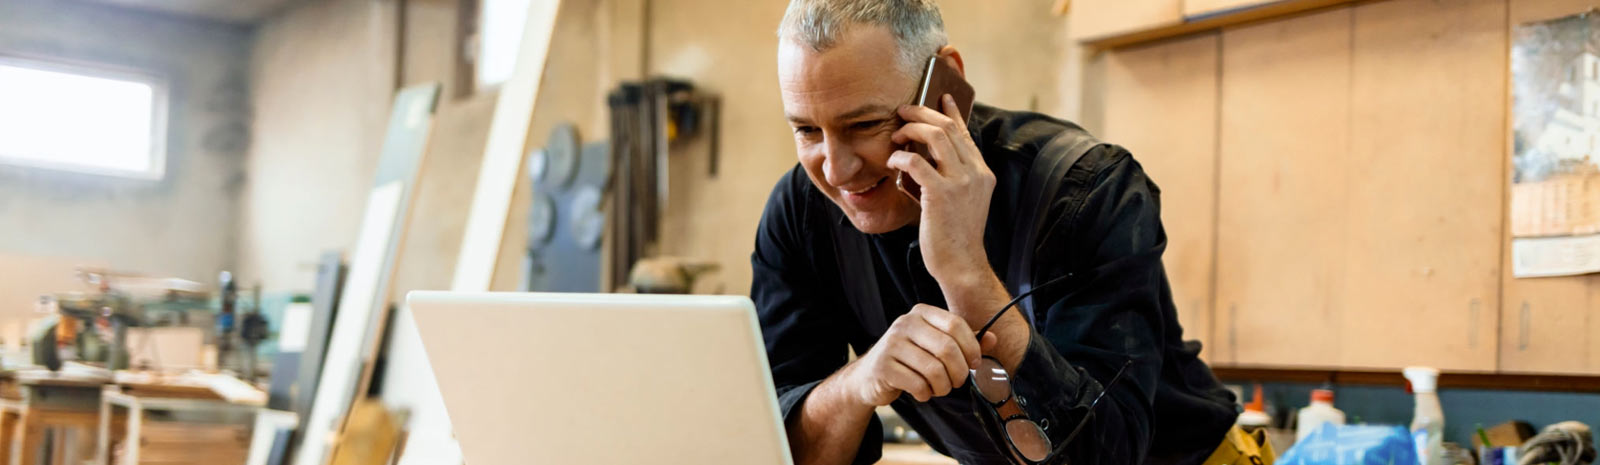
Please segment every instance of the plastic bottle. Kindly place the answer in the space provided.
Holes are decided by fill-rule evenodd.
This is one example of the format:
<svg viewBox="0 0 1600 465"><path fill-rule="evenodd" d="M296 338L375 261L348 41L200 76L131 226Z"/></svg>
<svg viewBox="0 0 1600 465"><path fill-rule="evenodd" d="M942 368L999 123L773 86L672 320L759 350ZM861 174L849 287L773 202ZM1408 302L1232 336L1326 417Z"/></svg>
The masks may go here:
<svg viewBox="0 0 1600 465"><path fill-rule="evenodd" d="M1261 384L1254 384L1252 401L1244 406L1244 410L1237 419L1235 423L1248 432L1252 432L1259 429L1264 429L1270 427L1271 417L1265 413L1263 392Z"/></svg>
<svg viewBox="0 0 1600 465"><path fill-rule="evenodd" d="M1345 425L1345 414L1333 406L1334 398L1333 391L1325 389L1317 389L1312 391L1310 405L1299 410L1297 415L1296 436L1297 443L1313 432L1324 423L1331 423L1335 425Z"/></svg>
<svg viewBox="0 0 1600 465"><path fill-rule="evenodd" d="M1423 465L1438 465L1444 463L1444 448L1442 442L1445 420L1436 390L1439 370L1428 367L1407 367L1402 372L1410 383L1415 396L1414 418L1410 428L1417 448L1419 461Z"/></svg>

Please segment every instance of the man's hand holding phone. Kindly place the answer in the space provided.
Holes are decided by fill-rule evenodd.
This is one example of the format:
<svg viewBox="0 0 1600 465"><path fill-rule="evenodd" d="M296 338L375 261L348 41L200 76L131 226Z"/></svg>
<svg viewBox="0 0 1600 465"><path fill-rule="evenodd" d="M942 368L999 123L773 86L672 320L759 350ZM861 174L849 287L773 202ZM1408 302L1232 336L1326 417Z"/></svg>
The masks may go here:
<svg viewBox="0 0 1600 465"><path fill-rule="evenodd" d="M939 98L943 112L917 105L903 105L897 113L907 123L892 135L893 142L901 145L916 142L928 147L931 163L916 152L898 150L888 160L888 166L910 175L921 187L920 241L926 265L931 275L945 287L983 284L974 281L995 279L984 248L983 239L995 178L967 129L966 121L953 97L945 94Z"/></svg>

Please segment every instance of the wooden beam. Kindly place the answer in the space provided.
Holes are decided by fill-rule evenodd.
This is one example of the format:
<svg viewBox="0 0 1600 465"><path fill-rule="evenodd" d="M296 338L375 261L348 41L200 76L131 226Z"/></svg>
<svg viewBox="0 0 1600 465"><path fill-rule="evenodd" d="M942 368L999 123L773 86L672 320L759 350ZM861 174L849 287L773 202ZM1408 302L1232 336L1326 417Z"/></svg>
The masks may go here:
<svg viewBox="0 0 1600 465"><path fill-rule="evenodd" d="M501 86L475 191L452 284L452 291L489 291L494 279L514 192L522 173L526 145L561 1L557 0L537 0L530 3L515 69L508 81Z"/></svg>
<svg viewBox="0 0 1600 465"><path fill-rule="evenodd" d="M1101 50L1154 41L1232 26L1267 20L1360 2L1362 0L1284 0L1255 7L1227 11L1219 14L1186 18L1181 23L1107 36L1081 38L1080 43L1094 50Z"/></svg>
<svg viewBox="0 0 1600 465"><path fill-rule="evenodd" d="M1331 368L1285 368L1250 366L1233 366L1213 365L1212 369L1219 379L1231 382L1286 382L1315 384L1326 383L1338 385L1406 386L1406 381L1399 370L1385 371L1359 370ZM1572 375L1459 372L1445 371L1439 377L1439 388L1444 389L1471 389L1600 393L1600 376L1578 376Z"/></svg>

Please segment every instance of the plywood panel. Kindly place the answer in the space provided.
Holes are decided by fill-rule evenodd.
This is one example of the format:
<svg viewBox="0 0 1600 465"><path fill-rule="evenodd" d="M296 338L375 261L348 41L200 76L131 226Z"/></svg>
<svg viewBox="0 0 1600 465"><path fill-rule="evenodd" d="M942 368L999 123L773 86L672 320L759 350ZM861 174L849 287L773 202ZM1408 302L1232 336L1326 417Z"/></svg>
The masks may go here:
<svg viewBox="0 0 1600 465"><path fill-rule="evenodd" d="M1129 149L1161 189L1162 221L1167 233L1168 245L1163 258L1186 339L1199 339L1206 345L1201 357L1210 358L1215 349L1210 340L1216 209L1217 94L1219 34L1206 35L1143 47L1107 52L1105 59L1107 73L1102 97L1106 103L1100 137Z"/></svg>
<svg viewBox="0 0 1600 465"><path fill-rule="evenodd" d="M1507 372L1540 373L1600 374L1600 318L1594 315L1600 311L1600 276L1586 276L1516 279L1504 272L1502 308L1501 313L1500 370ZM1530 22L1554 19L1583 12L1600 6L1600 0L1518 0L1509 2L1510 26ZM1503 268L1510 268L1509 235L1504 235L1501 240L1506 251L1501 255ZM1508 146L1502 145L1501 155L1504 169L1509 173ZM1509 117L1501 132L1506 135L1510 132Z"/></svg>
<svg viewBox="0 0 1600 465"><path fill-rule="evenodd" d="M1343 308L1345 223L1347 216L1345 161L1349 148L1350 9L1341 9L1230 30L1223 32L1217 260L1217 338L1223 344L1215 360L1240 364L1330 365L1337 361L1339 341L1339 311Z"/></svg>
<svg viewBox="0 0 1600 465"><path fill-rule="evenodd" d="M1183 0L1183 16L1190 17L1220 13L1274 3L1279 0Z"/></svg>
<svg viewBox="0 0 1600 465"><path fill-rule="evenodd" d="M1499 240L1502 226L1505 90L1507 62L1506 5L1502 0L1395 0L1363 4L1354 8L1350 151L1343 159L1349 188L1343 307L1339 313L1342 337L1339 364L1344 367L1395 368L1425 364L1449 370L1492 370L1496 369L1499 262Z"/></svg>
<svg viewBox="0 0 1600 465"><path fill-rule="evenodd" d="M1508 0L1512 25L1513 24L1554 19L1584 12L1596 8L1600 8L1600 1L1594 0Z"/></svg>
<svg viewBox="0 0 1600 465"><path fill-rule="evenodd" d="M1501 370L1506 372L1537 373L1600 374L1600 354L1594 350L1600 318L1592 316L1600 306L1600 295L1592 277L1571 277L1515 279L1508 275L1505 279L1505 297L1500 318L1501 327L1500 356ZM1509 252L1504 263L1509 266Z"/></svg>
<svg viewBox="0 0 1600 465"><path fill-rule="evenodd" d="M1179 24L1183 22L1181 0L1078 0L1073 2L1068 16L1070 33L1076 40L1088 40L1153 28Z"/></svg>
<svg viewBox="0 0 1600 465"><path fill-rule="evenodd" d="M526 144L554 31L560 0L543 0L530 4L522 38L519 44L517 64L510 79L501 86L468 218L451 288L462 291L487 291L497 282L496 274L514 266L500 263L510 254L503 249L508 217L521 178Z"/></svg>

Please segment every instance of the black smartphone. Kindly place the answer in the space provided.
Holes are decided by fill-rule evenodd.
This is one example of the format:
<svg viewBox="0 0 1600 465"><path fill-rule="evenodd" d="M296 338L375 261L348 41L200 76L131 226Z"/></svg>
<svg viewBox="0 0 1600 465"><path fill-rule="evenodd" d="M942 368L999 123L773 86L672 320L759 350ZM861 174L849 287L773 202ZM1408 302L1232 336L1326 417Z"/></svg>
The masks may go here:
<svg viewBox="0 0 1600 465"><path fill-rule="evenodd" d="M965 121L970 115L975 96L974 88L963 78L962 73L949 65L939 55L928 60L912 103L944 112L941 104L943 96L947 94L953 97L960 111L961 118ZM902 172L897 175L896 184L899 189L914 200L920 201L921 188L909 174ZM928 148L924 144L913 142L906 145L905 150L917 153L930 163L936 166L936 162L932 157Z"/></svg>

